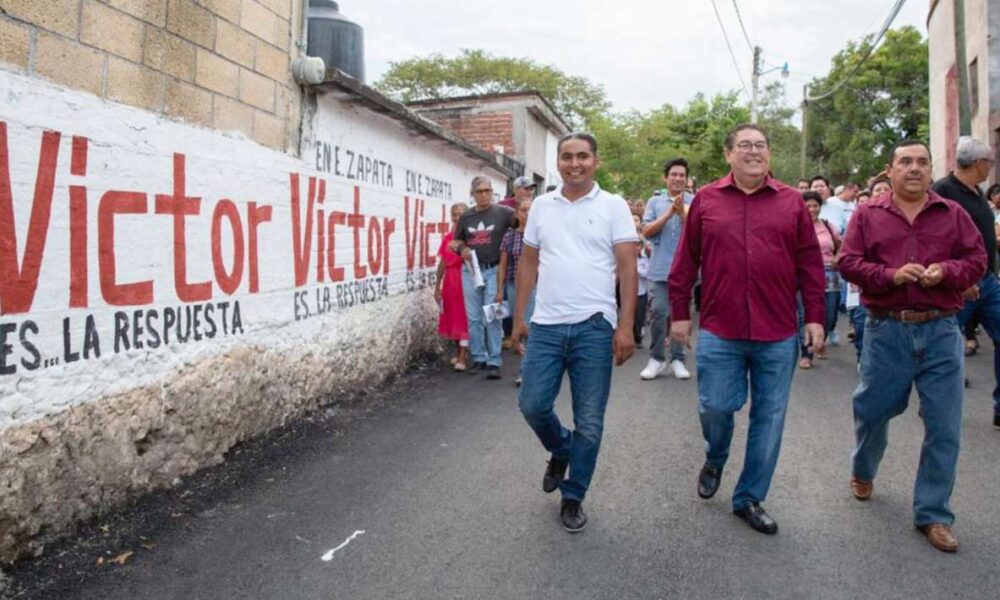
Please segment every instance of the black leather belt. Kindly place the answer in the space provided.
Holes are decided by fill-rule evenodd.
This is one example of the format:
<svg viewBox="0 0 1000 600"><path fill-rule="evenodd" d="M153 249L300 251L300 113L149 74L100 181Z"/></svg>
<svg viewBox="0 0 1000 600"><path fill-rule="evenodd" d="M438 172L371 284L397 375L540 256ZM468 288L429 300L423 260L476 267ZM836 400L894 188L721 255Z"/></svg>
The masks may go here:
<svg viewBox="0 0 1000 600"><path fill-rule="evenodd" d="M491 268L495 267L500 263L496 262L488 263L489 262L479 262L480 269Z"/></svg>
<svg viewBox="0 0 1000 600"><path fill-rule="evenodd" d="M869 309L869 313L873 316L879 318L890 318L901 322L910 323L924 323L933 320L948 317L957 314L958 310L939 310L935 309L925 310L916 310L906 309L898 311L891 310Z"/></svg>

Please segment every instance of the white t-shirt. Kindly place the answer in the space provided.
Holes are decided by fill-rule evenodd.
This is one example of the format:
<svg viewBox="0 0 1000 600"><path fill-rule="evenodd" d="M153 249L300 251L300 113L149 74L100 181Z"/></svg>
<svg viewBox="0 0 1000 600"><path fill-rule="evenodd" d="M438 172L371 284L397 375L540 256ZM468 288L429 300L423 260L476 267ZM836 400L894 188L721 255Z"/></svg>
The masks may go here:
<svg viewBox="0 0 1000 600"><path fill-rule="evenodd" d="M846 228L847 220L847 212L845 208L849 203L836 196L832 196L825 201L822 207L819 215L821 219L825 220L834 226L839 235L843 235Z"/></svg>
<svg viewBox="0 0 1000 600"><path fill-rule="evenodd" d="M627 242L632 250L638 238L630 209L625 200L619 196L605 192L595 183L586 196L572 202L562 197L562 187L534 199L524 233L524 243L539 250L539 269L535 308L531 322L546 325L579 323L600 311L611 326L617 326L617 308L615 298L615 264L614 245Z"/></svg>

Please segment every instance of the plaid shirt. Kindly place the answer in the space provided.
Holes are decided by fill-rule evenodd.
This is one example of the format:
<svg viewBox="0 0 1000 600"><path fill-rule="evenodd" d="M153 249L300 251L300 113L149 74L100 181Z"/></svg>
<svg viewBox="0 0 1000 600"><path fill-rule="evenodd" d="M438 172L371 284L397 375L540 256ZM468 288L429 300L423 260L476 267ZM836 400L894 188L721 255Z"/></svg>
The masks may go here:
<svg viewBox="0 0 1000 600"><path fill-rule="evenodd" d="M517 268L519 260L523 251L523 233L516 229L511 228L505 233L500 246L500 252L508 252L508 265L506 279L513 282L516 278Z"/></svg>

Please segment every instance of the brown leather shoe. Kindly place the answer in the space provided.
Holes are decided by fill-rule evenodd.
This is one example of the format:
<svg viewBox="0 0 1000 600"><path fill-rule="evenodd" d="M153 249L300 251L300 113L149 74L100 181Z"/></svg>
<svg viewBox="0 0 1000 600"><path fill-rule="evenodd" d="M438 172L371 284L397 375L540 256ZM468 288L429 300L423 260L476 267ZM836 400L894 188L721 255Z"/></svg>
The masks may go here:
<svg viewBox="0 0 1000 600"><path fill-rule="evenodd" d="M867 501L872 495L874 486L872 481L863 481L854 476L852 476L850 480L850 489L855 498L860 501Z"/></svg>
<svg viewBox="0 0 1000 600"><path fill-rule="evenodd" d="M952 531L950 526L942 523L933 523L919 528L926 536L932 545L937 549L944 552L956 552L958 547L958 540Z"/></svg>

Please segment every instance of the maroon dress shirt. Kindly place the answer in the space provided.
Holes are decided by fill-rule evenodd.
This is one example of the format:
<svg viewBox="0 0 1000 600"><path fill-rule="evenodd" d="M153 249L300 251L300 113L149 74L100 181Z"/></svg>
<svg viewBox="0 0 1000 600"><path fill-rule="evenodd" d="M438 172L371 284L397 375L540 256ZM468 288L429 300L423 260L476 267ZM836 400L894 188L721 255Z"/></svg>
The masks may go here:
<svg viewBox="0 0 1000 600"><path fill-rule="evenodd" d="M987 261L982 237L969 215L961 206L930 191L928 201L911 225L889 194L862 205L854 213L844 241L838 266L845 279L860 286L862 304L869 308L884 310L960 310L964 303L961 293L976 283L985 274ZM894 273L906 263L917 263L926 266L939 262L945 273L939 285L928 288L912 283L896 286L892 281Z"/></svg>
<svg viewBox="0 0 1000 600"><path fill-rule="evenodd" d="M738 189L731 172L727 177L701 188L692 203L668 281L671 315L674 320L689 320L692 290L700 271L702 284L700 327L724 339L770 342L784 340L797 332L796 292L801 289L807 322L823 323L825 319L824 291L825 285L824 266L813 223L799 192L771 177L767 178L761 188L749 195Z"/></svg>

